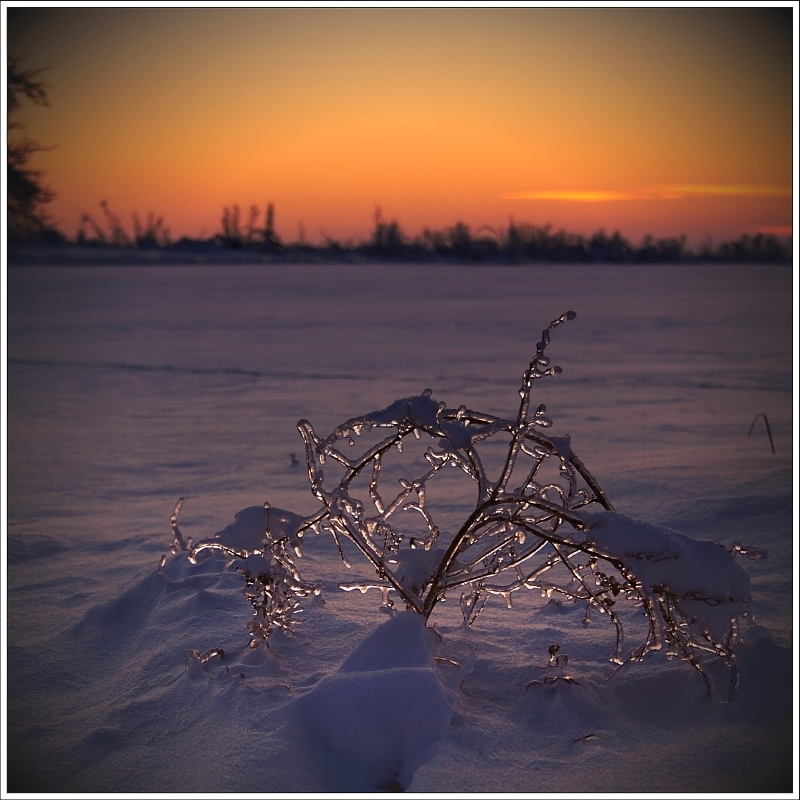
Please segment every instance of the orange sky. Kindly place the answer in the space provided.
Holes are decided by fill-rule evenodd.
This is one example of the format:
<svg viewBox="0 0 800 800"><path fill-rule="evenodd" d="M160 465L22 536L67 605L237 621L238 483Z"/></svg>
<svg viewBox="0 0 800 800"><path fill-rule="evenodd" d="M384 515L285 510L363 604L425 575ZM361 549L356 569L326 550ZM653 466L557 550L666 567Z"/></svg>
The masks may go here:
<svg viewBox="0 0 800 800"><path fill-rule="evenodd" d="M463 220L473 226L507 224L510 218L587 234L603 226L638 242L646 232L659 236L686 234L696 243L709 234L716 241L763 229L790 232L792 220L792 9L546 9L8 8L8 52L30 66L48 66L50 108L26 107L19 117L34 138L56 148L35 157L58 195L51 212L64 231L74 235L83 210L99 217L102 198L127 222L132 211L162 214L173 236L217 233L223 206L275 203L278 235L295 241L301 221L309 238L365 239L377 204L409 234Z"/></svg>

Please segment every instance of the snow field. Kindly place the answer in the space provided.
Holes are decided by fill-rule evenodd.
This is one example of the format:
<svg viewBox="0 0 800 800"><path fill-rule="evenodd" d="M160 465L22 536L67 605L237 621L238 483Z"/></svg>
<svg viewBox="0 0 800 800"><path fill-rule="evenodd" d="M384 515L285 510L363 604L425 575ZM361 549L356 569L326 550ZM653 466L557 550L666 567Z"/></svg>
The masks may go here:
<svg viewBox="0 0 800 800"><path fill-rule="evenodd" d="M315 266L291 268L43 268L9 271L7 760L10 791L105 792L476 791L503 792L790 791L792 776L792 540L791 269L771 267L625 267L425 268L408 265ZM739 557L718 593L739 596L748 577L755 624L744 624L738 653L741 679L735 702L725 703L728 667L711 665L712 698L692 667L653 653L612 678L613 626L599 616L533 591L515 592L511 610L497 597L465 631L455 597L435 609L427 632L414 614L381 612L379 593L341 592L337 583L372 575L354 552L345 571L330 537L307 535L300 565L304 579L322 583L321 600L308 599L295 637L275 636L268 648L247 648L250 606L242 594L243 579L221 554L189 563L184 554L169 555L169 517L178 495L186 496L180 529L196 541L228 526L237 510L269 503L305 515L314 511L295 423L305 417L325 434L344 420L432 387L435 398L508 416L516 412L518 384L543 325L570 307L579 318L558 331L548 353L564 374L537 383L557 435L566 435L622 515L723 544L722 549L672 538L690 591L699 547L704 565L738 541L768 551L767 559ZM463 507L457 475L447 475L438 500L445 519L456 521ZM757 413L769 414L777 451L773 457L763 428L745 435ZM606 532L626 553L635 531L626 524ZM547 668L550 647L557 643L570 662ZM634 640L641 612L630 608L624 622ZM226 654L199 660L214 647Z"/></svg>

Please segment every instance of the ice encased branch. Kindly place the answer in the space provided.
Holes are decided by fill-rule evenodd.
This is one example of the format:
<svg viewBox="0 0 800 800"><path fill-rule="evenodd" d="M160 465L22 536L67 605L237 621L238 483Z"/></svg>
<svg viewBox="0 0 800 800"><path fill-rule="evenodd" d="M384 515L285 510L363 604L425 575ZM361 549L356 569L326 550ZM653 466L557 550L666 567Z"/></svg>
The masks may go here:
<svg viewBox="0 0 800 800"><path fill-rule="evenodd" d="M739 679L735 656L739 616L746 613L750 580L732 556L747 549L740 545L729 552L719 543L701 541L617 514L596 480L573 451L570 436L547 436L543 431L553 426L542 403L533 408L532 391L536 380L561 373L546 354L551 331L577 315L569 310L545 328L520 385L517 417L505 418L434 400L431 389L339 424L325 439L318 436L309 420L299 420L311 490L322 506L306 519L283 510L255 507L239 512L233 525L190 549L190 561L205 549L219 550L239 561L255 616L249 627L254 647L278 629L290 633L302 599L319 592L319 587L301 579L294 557L301 557L304 533L330 533L346 568L351 567L343 542L350 542L375 569L376 579L339 583L341 590L380 591L383 606L392 610L395 599L427 619L448 593L459 592L464 623L472 626L490 597L499 597L511 608L514 593L527 589L585 605L584 622L597 612L612 622L617 640L610 660L621 667L667 645L667 655L691 663L711 688L703 658L721 657L731 669L730 693ZM473 506L457 531L449 530L436 519L428 498L445 466L459 468L474 485ZM414 475L399 478L399 489L387 489L383 478L388 460L400 456L409 437L430 443ZM626 601L642 610L647 628L643 641L626 653L623 626L616 604ZM488 474L480 452L493 436L509 437L505 457L496 478ZM361 436L385 430L386 435L357 452L356 445ZM173 517L174 547L186 549L176 525L180 502ZM423 520L427 535L419 536L405 511ZM358 496L357 478L367 479L366 496ZM337 474L332 482L323 469Z"/></svg>
<svg viewBox="0 0 800 800"><path fill-rule="evenodd" d="M233 523L209 539L199 541L188 554L190 562L196 563L199 555L205 551L217 551L233 558L245 580L244 594L253 609L253 618L248 624L251 648L256 648L278 630L293 634L302 608L301 601L305 598L321 595L321 585L305 581L300 574L294 557L302 557L302 536L297 533L303 518L291 512L265 504L244 509L237 513Z"/></svg>

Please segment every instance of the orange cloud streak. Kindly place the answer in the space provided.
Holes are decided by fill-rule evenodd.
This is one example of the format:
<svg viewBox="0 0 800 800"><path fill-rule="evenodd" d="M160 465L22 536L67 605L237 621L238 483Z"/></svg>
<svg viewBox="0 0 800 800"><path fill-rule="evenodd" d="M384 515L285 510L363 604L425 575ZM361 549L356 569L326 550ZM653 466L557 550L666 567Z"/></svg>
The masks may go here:
<svg viewBox="0 0 800 800"><path fill-rule="evenodd" d="M624 190L557 190L521 191L504 193L500 198L506 200L554 200L585 203L653 199L682 199L689 196L725 197L792 197L791 186L756 184L663 184Z"/></svg>

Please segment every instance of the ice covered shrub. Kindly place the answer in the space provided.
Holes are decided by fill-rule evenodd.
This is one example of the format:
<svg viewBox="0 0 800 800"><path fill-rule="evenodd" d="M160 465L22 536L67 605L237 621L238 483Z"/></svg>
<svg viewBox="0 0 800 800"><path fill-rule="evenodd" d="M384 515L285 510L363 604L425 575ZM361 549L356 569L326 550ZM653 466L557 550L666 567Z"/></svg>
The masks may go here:
<svg viewBox="0 0 800 800"><path fill-rule="evenodd" d="M235 522L211 539L198 542L188 553L193 562L204 549L219 549L239 561L255 616L249 627L254 648L279 628L290 633L302 599L319 592L320 587L302 580L295 561L307 532L331 534L346 568L351 566L342 544L349 541L374 569L374 579L339 583L342 590L380 591L384 608L394 609L396 601L427 620L438 603L457 594L465 625L473 625L490 597L501 597L510 609L514 593L526 589L584 605L587 624L594 613L610 620L617 638L610 660L621 668L665 647L668 656L688 662L711 688L704 660L717 656L730 667L729 696L739 681L735 653L739 617L746 615L750 591L749 578L732 556L748 550L737 543L730 552L718 542L695 540L676 531L620 515L571 446L570 438L545 435L551 424L544 405L533 406L531 395L536 380L561 373L545 354L552 329L577 316L570 310L553 321L544 331L522 380L517 416L507 419L434 400L431 391L399 400L381 410L349 419L321 439L308 420L299 421L311 490L320 503L319 511L305 518L281 509L254 507L238 512ZM457 468L472 480L474 505L455 531L438 523L427 491L447 465ZM415 475L399 477L399 488L388 492L382 479L388 458L416 439L431 442ZM620 606L639 607L645 619L642 640L626 649ZM353 456L341 445L384 428L388 434ZM496 436L501 441L499 467L492 476L484 453ZM177 528L177 508L173 520L177 547L188 550ZM327 464L340 472L333 480L326 479ZM422 532L412 533L413 520L422 521Z"/></svg>
<svg viewBox="0 0 800 800"><path fill-rule="evenodd" d="M251 636L251 647L255 648L279 629L293 635L295 616L302 610L300 599L321 594L321 586L304 581L297 568L292 551L298 556L302 555L301 542L296 532L304 520L300 516L278 509L272 509L268 504L244 509L236 514L234 522L216 534L213 539L200 541L192 547L191 539L184 540L177 523L184 498L180 498L171 517L173 536L172 552L187 551L190 563L197 563L198 554L206 550L220 551L242 562L235 567L245 578L244 594L253 607L253 618L247 626Z"/></svg>

